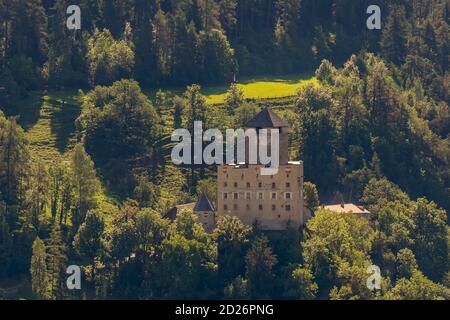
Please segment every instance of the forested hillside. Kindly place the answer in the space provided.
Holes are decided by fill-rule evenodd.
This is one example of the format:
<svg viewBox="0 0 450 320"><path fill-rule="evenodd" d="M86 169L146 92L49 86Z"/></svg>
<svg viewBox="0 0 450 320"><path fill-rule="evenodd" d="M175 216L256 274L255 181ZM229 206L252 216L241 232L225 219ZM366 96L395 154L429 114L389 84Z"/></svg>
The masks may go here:
<svg viewBox="0 0 450 320"><path fill-rule="evenodd" d="M0 298L82 299L450 299L449 242L448 213L450 209L450 145L449 0L97 0L0 0ZM263 108L271 108L290 124L290 158L305 162L305 204L314 216L303 229L278 233L243 225L236 217L221 217L213 233L207 234L192 211L183 210L173 222L162 217L173 206L196 201L200 193L206 193L213 202L216 198L216 166L175 166L170 159L170 134L177 128L191 128L194 120L202 120L207 128L240 128ZM364 205L371 213L369 220L323 210L321 205L330 203L338 191L346 201ZM71 291L66 288L66 266L79 264L83 271L83 291ZM375 292L366 288L367 266L378 265L383 275L382 289ZM382 30L369 30L366 25L368 5L379 5L382 13ZM79 4L82 18L81 30L69 30L66 25L68 5Z"/></svg>

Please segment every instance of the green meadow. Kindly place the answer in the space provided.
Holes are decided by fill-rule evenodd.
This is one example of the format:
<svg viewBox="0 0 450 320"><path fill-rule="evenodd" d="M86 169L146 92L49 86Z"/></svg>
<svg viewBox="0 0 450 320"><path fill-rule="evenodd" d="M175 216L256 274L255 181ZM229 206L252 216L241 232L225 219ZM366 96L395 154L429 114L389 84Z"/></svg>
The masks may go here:
<svg viewBox="0 0 450 320"><path fill-rule="evenodd" d="M317 79L309 75L302 75L300 76L291 76L271 78L270 77L244 80L243 82L237 84L237 86L243 90L246 99L269 99L289 97L295 95L297 91L308 84L318 85ZM206 87L203 91L209 104L220 104L224 102L228 87Z"/></svg>
<svg viewBox="0 0 450 320"><path fill-rule="evenodd" d="M76 127L75 122L81 111L81 104L78 98L78 90L66 90L62 91L36 92L20 105L24 107L19 108L18 121L24 127L29 140L33 156L46 161L53 161L57 159L72 147L76 140ZM246 99L258 100L261 105L266 101L271 105L275 102L295 95L298 90L308 84L318 85L318 81L311 75L302 74L293 76L266 77L242 79L237 85L243 90ZM203 86L202 91L206 98L208 104L213 105L223 104L229 85L220 86ZM171 126L172 121L172 110L162 110L163 125ZM167 91L175 95L181 95L186 88L163 88L162 91ZM157 89L145 90L150 99L154 99Z"/></svg>

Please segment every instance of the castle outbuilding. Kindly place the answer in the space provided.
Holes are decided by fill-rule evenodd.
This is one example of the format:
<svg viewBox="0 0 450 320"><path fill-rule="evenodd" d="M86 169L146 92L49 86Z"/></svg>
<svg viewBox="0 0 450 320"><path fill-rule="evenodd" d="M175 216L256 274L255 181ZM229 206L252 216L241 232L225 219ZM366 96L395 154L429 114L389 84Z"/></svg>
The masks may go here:
<svg viewBox="0 0 450 320"><path fill-rule="evenodd" d="M174 221L176 220L178 213L184 210L192 210L198 217L200 222L203 226L207 232L213 232L215 225L215 210L213 205L206 195L203 192L196 203L189 203L181 205L178 205L170 209L164 216L164 218Z"/></svg>
<svg viewBox="0 0 450 320"><path fill-rule="evenodd" d="M214 230L215 226L215 211L214 207L206 195L206 194L202 193L198 201L195 205L193 211L198 215L200 223L202 223L204 227L207 232L211 232Z"/></svg>

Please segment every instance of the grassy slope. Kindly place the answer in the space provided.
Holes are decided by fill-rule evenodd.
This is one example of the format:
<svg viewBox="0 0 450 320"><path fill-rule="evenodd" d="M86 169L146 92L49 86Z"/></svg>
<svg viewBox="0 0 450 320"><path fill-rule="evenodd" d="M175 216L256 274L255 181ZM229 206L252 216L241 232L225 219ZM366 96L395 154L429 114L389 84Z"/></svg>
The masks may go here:
<svg viewBox="0 0 450 320"><path fill-rule="evenodd" d="M19 122L24 128L30 141L31 148L33 155L46 161L53 161L71 149L75 141L75 121L81 111L80 102L76 100L78 90L67 90L65 91L53 91L42 93L35 93L28 99L22 103L19 112ZM242 88L247 99L276 100L280 98L292 96L307 83L317 83L316 78L305 75L299 76L291 76L271 78L245 79L238 85ZM223 103L224 97L229 85L204 87L203 92L206 96L208 103L213 104ZM173 119L171 110L167 110L163 116L165 128L171 129ZM183 93L183 88L168 89L175 94ZM150 97L154 99L155 90L145 91Z"/></svg>
<svg viewBox="0 0 450 320"><path fill-rule="evenodd" d="M19 122L25 130L30 143L30 148L32 152L32 156L47 161L53 161L57 159L72 147L75 141L75 121L80 114L81 110L80 104L76 99L76 90L55 92L35 93L28 99L22 103L19 112Z"/></svg>

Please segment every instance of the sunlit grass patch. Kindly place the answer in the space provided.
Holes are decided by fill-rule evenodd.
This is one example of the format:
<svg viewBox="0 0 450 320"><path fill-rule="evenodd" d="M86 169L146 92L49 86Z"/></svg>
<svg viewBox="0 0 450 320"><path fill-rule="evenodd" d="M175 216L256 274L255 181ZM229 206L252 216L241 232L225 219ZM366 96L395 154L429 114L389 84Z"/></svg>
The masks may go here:
<svg viewBox="0 0 450 320"><path fill-rule="evenodd" d="M318 85L318 81L315 77L299 76L295 77L292 76L288 77L273 78L251 79L237 84L243 91L246 99L261 99L278 98L294 96L298 90L308 84ZM224 102L228 87L210 87L203 90L209 104L219 104Z"/></svg>
<svg viewBox="0 0 450 320"><path fill-rule="evenodd" d="M75 99L77 94L75 91L59 91L39 94L37 93L22 105L19 111L19 122L24 128L29 141L33 157L52 162L57 159L72 147L75 142L75 121L80 113L80 103Z"/></svg>

